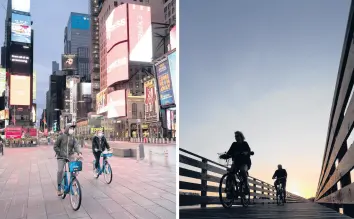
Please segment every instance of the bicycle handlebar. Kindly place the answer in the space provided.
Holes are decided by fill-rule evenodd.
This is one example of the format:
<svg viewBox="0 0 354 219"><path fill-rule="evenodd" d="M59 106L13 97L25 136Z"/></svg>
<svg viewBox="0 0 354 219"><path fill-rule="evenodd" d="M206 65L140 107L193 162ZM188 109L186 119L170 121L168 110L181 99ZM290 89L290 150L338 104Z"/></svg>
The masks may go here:
<svg viewBox="0 0 354 219"><path fill-rule="evenodd" d="M229 159L233 156L227 154L227 152L223 152L225 153L218 153L220 159ZM241 152L236 155L248 155L248 153L249 152L244 153L246 152ZM255 155L254 154L254 153L252 150L249 154L251 156Z"/></svg>
<svg viewBox="0 0 354 219"><path fill-rule="evenodd" d="M273 178L273 180L276 180L285 178L286 179L288 177L281 177L279 178Z"/></svg>

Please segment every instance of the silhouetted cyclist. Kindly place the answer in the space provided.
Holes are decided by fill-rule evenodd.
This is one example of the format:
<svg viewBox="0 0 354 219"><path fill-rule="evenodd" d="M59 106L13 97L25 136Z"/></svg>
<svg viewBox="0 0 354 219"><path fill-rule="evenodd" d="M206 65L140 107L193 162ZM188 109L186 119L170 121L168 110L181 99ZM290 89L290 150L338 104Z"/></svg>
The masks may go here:
<svg viewBox="0 0 354 219"><path fill-rule="evenodd" d="M227 154L228 155L232 157L233 163L231 169L235 172L240 169L240 174L243 178L246 186L245 194L249 194L248 179L248 170L250 169L251 165L251 160L250 156L251 150L248 144L245 140L245 138L241 131L236 131L235 134L235 138L236 142L233 142Z"/></svg>
<svg viewBox="0 0 354 219"><path fill-rule="evenodd" d="M276 179L275 183L274 181L274 185L277 189L277 186L281 183L283 187L283 192L284 202L286 202L286 184L287 176L287 172L284 168L283 170L281 163L280 165L279 163L278 168L273 175L272 179Z"/></svg>

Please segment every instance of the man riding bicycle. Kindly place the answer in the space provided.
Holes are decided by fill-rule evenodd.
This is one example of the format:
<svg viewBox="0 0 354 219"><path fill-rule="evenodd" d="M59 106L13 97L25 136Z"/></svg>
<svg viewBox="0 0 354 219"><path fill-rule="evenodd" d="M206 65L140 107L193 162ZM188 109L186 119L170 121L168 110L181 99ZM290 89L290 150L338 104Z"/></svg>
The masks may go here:
<svg viewBox="0 0 354 219"><path fill-rule="evenodd" d="M99 166L100 158L101 154L105 149L110 150L110 147L104 135L102 130L98 130L97 132L96 130L96 134L93 138L92 143L92 148L93 154L95 158L95 167L96 171L95 176L96 178L99 170Z"/></svg>
<svg viewBox="0 0 354 219"><path fill-rule="evenodd" d="M71 160L73 160L73 156L75 151L79 156L81 158L82 158L82 154L80 151L80 147L78 143L78 142L73 135L76 126L72 124L68 124L65 129L64 134L60 135L55 143L54 148L54 150L56 154L58 166L57 175L57 182L58 188L57 195L60 196L62 195L61 186L61 182L63 177L64 169L66 162L65 158Z"/></svg>
<svg viewBox="0 0 354 219"><path fill-rule="evenodd" d="M284 202L286 202L286 188L287 172L284 168L283 170L281 163L280 165L279 163L278 168L273 175L272 179L276 179L276 182L275 180L274 185L278 192L277 186L281 183L283 188L283 192Z"/></svg>
<svg viewBox="0 0 354 219"><path fill-rule="evenodd" d="M240 174L243 179L245 180L244 182L246 186L245 191L246 194L249 194L248 179L248 170L250 169L251 165L251 150L248 144L245 140L245 138L241 131L236 131L235 134L235 138L236 142L233 142L229 150L226 154L232 157L233 163L231 169L233 172L237 172L237 170L240 170Z"/></svg>

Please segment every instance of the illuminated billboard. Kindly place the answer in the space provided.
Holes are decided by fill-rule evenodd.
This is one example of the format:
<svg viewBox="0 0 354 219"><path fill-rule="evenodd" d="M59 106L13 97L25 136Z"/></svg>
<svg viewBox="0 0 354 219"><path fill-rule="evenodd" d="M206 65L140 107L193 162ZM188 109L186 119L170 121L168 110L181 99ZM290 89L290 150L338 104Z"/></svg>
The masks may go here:
<svg viewBox="0 0 354 219"><path fill-rule="evenodd" d="M108 52L116 43L118 43L124 41L128 39L127 26L127 4L123 4L119 6L113 9L113 10L109 16L106 21L106 48Z"/></svg>
<svg viewBox="0 0 354 219"><path fill-rule="evenodd" d="M158 98L157 94L156 89L155 79L150 79L149 81L145 81L144 84L145 104L145 120L148 122L157 122L159 119L159 109Z"/></svg>
<svg viewBox="0 0 354 219"><path fill-rule="evenodd" d="M71 75L73 76L66 76L66 88L68 89L72 89L75 83L76 84L80 82L80 76L76 75Z"/></svg>
<svg viewBox="0 0 354 219"><path fill-rule="evenodd" d="M96 104L97 114L101 114L102 113L107 112L108 108L107 110L107 89L105 89L103 90L96 95Z"/></svg>
<svg viewBox="0 0 354 219"><path fill-rule="evenodd" d="M129 49L130 54L129 61L147 62L151 62L153 54L152 43L152 37L151 14L151 8L148 6L137 5L133 4L128 4L129 24L129 45L130 51Z"/></svg>
<svg viewBox="0 0 354 219"><path fill-rule="evenodd" d="M155 66L156 74L158 82L158 85L160 97L160 103L162 107L165 107L170 106L175 104L173 89L171 77L170 72L169 63L167 59L165 59L165 60Z"/></svg>
<svg viewBox="0 0 354 219"><path fill-rule="evenodd" d="M69 70L73 70L71 71L77 70L77 55L75 54L63 54L62 57L62 70L64 71Z"/></svg>
<svg viewBox="0 0 354 219"><path fill-rule="evenodd" d="M176 38L176 26L174 26L170 31L170 49L172 50L176 48L176 41L177 43Z"/></svg>
<svg viewBox="0 0 354 219"><path fill-rule="evenodd" d="M30 106L30 96L31 92L30 87L30 77L28 76L11 75L10 78L10 105Z"/></svg>
<svg viewBox="0 0 354 219"><path fill-rule="evenodd" d="M0 94L1 96L4 91L5 91L6 87L6 69L2 68L0 68Z"/></svg>
<svg viewBox="0 0 354 219"><path fill-rule="evenodd" d="M89 30L90 28L90 19L89 15L75 14L72 13L71 18L71 28L74 29Z"/></svg>
<svg viewBox="0 0 354 219"><path fill-rule="evenodd" d="M126 115L126 90L117 90L112 92L107 95L108 101L107 100L108 108L107 118L112 118L125 117Z"/></svg>
<svg viewBox="0 0 354 219"><path fill-rule="evenodd" d="M33 101L36 101L36 71L33 71L33 79L32 83L33 82L32 84L33 88L32 86L33 90Z"/></svg>
<svg viewBox="0 0 354 219"><path fill-rule="evenodd" d="M117 82L130 79L129 78L128 56L128 46L127 42L125 42L115 46L107 55L107 87Z"/></svg>
<svg viewBox="0 0 354 219"><path fill-rule="evenodd" d="M34 122L35 124L36 120L36 104L33 104L32 107L31 114L31 118L32 122Z"/></svg>
<svg viewBox="0 0 354 219"><path fill-rule="evenodd" d="M177 104L176 100L177 102L178 98L177 99L178 91L177 81L176 66L176 52L174 52L170 54L169 53L168 58L170 72L170 76L172 84L173 92L174 98L175 96L175 104Z"/></svg>
<svg viewBox="0 0 354 219"><path fill-rule="evenodd" d="M30 13L30 0L11 0L12 10L14 11L18 11L23 12Z"/></svg>
<svg viewBox="0 0 354 219"><path fill-rule="evenodd" d="M27 15L12 13L11 30L11 41L22 43L30 44L31 42L31 17Z"/></svg>

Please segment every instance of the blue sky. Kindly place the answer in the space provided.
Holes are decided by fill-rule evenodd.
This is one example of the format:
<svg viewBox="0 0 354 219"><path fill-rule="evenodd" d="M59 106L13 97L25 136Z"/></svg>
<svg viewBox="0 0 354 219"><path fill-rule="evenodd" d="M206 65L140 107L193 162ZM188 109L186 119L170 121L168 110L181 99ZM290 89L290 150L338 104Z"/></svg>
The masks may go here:
<svg viewBox="0 0 354 219"><path fill-rule="evenodd" d="M217 153L227 151L234 139L233 131L242 130L255 155L252 159L251 175L271 183L271 178L277 164L282 163L289 173L287 190L307 197L315 195L324 150L330 111L344 37L350 4L349 0L336 1L332 0L292 1L271 0L265 1L247 0L231 0L213 1L195 0L191 1L180 0L180 143L180 147L202 155L213 160L217 160Z"/></svg>
<svg viewBox="0 0 354 219"><path fill-rule="evenodd" d="M46 92L49 86L49 76L51 73L52 65L52 61L61 62L61 55L64 50L64 30L69 18L70 12L88 13L88 0L74 0L76 1L68 0L53 1L43 0L31 0L31 14L33 23L34 35L34 68L37 72L37 118L39 118L43 108L45 108L45 104ZM5 11L0 4L0 33L4 33L4 27ZM7 8L7 0L0 0L0 3ZM4 40L4 34L0 34L0 43L3 44Z"/></svg>

